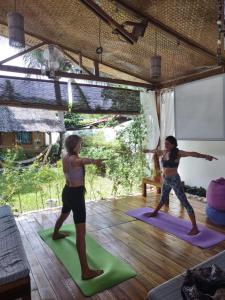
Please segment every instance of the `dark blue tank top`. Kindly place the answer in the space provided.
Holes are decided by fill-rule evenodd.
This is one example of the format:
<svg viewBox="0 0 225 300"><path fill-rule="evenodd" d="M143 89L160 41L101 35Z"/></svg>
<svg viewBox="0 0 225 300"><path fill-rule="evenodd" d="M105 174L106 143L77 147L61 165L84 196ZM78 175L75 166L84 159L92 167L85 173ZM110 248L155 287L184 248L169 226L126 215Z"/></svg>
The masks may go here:
<svg viewBox="0 0 225 300"><path fill-rule="evenodd" d="M175 160L166 160L162 159L161 161L162 163L162 167L165 168L178 168L179 164L179 161Z"/></svg>
<svg viewBox="0 0 225 300"><path fill-rule="evenodd" d="M165 159L163 156L161 160L162 166L164 168L178 168L179 164L179 158L178 158L174 160L169 159Z"/></svg>

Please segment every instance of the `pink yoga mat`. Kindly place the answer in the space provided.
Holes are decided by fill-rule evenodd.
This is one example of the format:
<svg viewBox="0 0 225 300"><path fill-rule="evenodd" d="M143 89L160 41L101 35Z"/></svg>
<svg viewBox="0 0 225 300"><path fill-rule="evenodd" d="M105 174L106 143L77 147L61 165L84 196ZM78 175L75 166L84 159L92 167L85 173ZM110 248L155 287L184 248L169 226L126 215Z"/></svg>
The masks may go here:
<svg viewBox="0 0 225 300"><path fill-rule="evenodd" d="M140 208L132 210L126 212L126 214L161 229L164 231L172 234L179 238L188 242L195 246L202 248L208 248L224 240L225 240L225 235L215 231L207 228L201 225L198 225L200 231L198 235L192 236L187 235L191 228L191 222L175 217L163 212L158 213L157 217L151 218L146 217L142 214L149 212L153 212L153 208L145 207L144 208Z"/></svg>

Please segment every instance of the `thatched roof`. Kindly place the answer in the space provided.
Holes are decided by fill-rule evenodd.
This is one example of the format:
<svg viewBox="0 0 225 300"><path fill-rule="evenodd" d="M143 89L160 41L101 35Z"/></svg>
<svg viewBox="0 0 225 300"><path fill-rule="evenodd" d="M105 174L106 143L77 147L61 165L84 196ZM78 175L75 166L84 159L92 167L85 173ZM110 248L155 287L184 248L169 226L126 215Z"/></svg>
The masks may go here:
<svg viewBox="0 0 225 300"><path fill-rule="evenodd" d="M0 132L16 132L20 131L35 132L64 132L65 130L63 113L61 112L50 111L38 109L27 108L10 107L0 106Z"/></svg>
<svg viewBox="0 0 225 300"><path fill-rule="evenodd" d="M165 0L158 1L154 0L119 0L113 1L107 0L93 1L98 5L119 24L128 21L141 22L145 17L148 21L148 26L143 37L132 45L121 40L119 36L112 33L112 28L107 24L101 21L101 44L103 48L102 64L100 64L100 72L108 73L113 77L137 81L134 77L150 82L150 58L155 55L157 39L157 53L162 56L162 81L188 74L217 64L216 55L218 33L216 24L218 11L216 0L201 0L189 1L175 0L171 1ZM17 2L17 10L24 16L26 33L30 33L26 36L26 44L35 45L41 40L64 46L75 59L79 61L79 53L83 54L83 65L90 70L93 71L93 60L99 60L96 50L99 45L99 17L85 5L83 0L75 0L71 1L65 0L26 0ZM0 0L0 34L7 36L7 13L14 10L14 1ZM126 75L118 72L119 70L130 75Z"/></svg>

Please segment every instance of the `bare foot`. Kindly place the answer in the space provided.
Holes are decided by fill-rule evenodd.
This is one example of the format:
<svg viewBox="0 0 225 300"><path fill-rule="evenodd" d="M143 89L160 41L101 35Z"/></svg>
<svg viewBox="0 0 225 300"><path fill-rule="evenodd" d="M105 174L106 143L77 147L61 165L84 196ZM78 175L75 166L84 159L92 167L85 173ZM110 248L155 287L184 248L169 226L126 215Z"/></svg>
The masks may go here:
<svg viewBox="0 0 225 300"><path fill-rule="evenodd" d="M82 280L88 280L99 276L105 272L102 270L93 270L89 269L89 270L82 274Z"/></svg>
<svg viewBox="0 0 225 300"><path fill-rule="evenodd" d="M67 233L57 232L59 233L56 233L52 235L52 239L55 240L61 239L66 237L70 235Z"/></svg>
<svg viewBox="0 0 225 300"><path fill-rule="evenodd" d="M156 217L158 214L158 212L153 212L149 213L144 213L144 217Z"/></svg>
<svg viewBox="0 0 225 300"><path fill-rule="evenodd" d="M190 232L189 231L188 235L193 236L198 234L199 232L198 228L197 227L193 227L195 228L192 228Z"/></svg>

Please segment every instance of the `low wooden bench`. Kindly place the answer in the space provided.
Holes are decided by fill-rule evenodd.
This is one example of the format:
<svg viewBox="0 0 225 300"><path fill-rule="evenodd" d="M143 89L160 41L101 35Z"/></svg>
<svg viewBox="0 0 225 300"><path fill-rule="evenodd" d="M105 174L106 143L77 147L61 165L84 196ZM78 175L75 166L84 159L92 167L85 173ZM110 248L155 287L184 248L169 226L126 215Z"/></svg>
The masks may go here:
<svg viewBox="0 0 225 300"><path fill-rule="evenodd" d="M31 296L30 275L29 277L30 270L29 266L23 246L19 231L17 227L15 219L9 206L1 206L0 209L0 299L5 300L11 300L19 298L22 298L22 300L31 300Z"/></svg>
<svg viewBox="0 0 225 300"><path fill-rule="evenodd" d="M161 194L162 179L154 180L156 181L152 180L153 179L149 177L145 177L143 178L142 179L142 195L143 197L147 197L147 184L151 185L149 186L154 186L156 188L157 194ZM169 205L169 198L166 203L166 205ZM181 182L183 187L184 187L184 181Z"/></svg>
<svg viewBox="0 0 225 300"><path fill-rule="evenodd" d="M155 187L158 194L162 193L161 192L161 180L153 181L155 180L153 180L149 177L146 177L142 178L142 196L146 197L147 195L147 184L151 185L149 186L153 186Z"/></svg>

